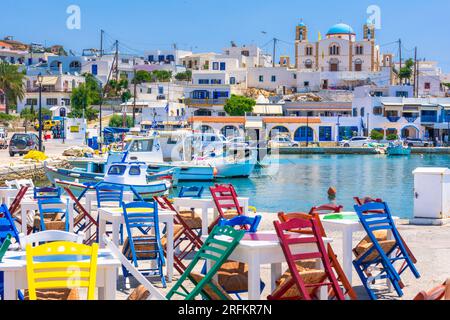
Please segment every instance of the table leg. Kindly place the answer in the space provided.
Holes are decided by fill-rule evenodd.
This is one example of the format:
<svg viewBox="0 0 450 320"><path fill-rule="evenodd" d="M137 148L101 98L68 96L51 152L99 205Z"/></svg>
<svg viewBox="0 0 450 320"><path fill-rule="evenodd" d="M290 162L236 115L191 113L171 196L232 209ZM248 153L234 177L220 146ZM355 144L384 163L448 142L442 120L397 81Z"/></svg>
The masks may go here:
<svg viewBox="0 0 450 320"><path fill-rule="evenodd" d="M167 230L167 267L167 279L169 283L171 283L173 279L173 272L174 266L173 268L174 262L174 232L173 219L172 221L166 224Z"/></svg>
<svg viewBox="0 0 450 320"><path fill-rule="evenodd" d="M112 223L113 243L117 246L121 245L120 244L120 225L121 225L115 218L114 221Z"/></svg>
<svg viewBox="0 0 450 320"><path fill-rule="evenodd" d="M5 271L4 274L4 300L17 300L17 290L15 280L15 272L11 272Z"/></svg>
<svg viewBox="0 0 450 320"><path fill-rule="evenodd" d="M202 234L203 236L207 236L208 234L208 230L209 226L208 221L209 223L208 214L208 209L207 207L203 207L201 208L202 212Z"/></svg>
<svg viewBox="0 0 450 320"><path fill-rule="evenodd" d="M388 289L389 292L393 292L394 288L390 280L388 279L386 279L386 282ZM394 239L393 234L391 230L388 230L387 235L387 240L392 240ZM393 252L390 257L391 257L395 254Z"/></svg>
<svg viewBox="0 0 450 320"><path fill-rule="evenodd" d="M260 273L260 260L257 252L253 253L252 252L248 266L249 270L248 275L248 299L251 300L261 300L260 283L260 278L261 280Z"/></svg>
<svg viewBox="0 0 450 320"><path fill-rule="evenodd" d="M271 292L274 292L277 287L276 282L277 281L281 278L282 272L282 263L275 263L271 265Z"/></svg>
<svg viewBox="0 0 450 320"><path fill-rule="evenodd" d="M25 235L27 235L28 230L27 229L27 211L28 211L26 207L22 206L21 207L21 213L22 227L21 225L22 233Z"/></svg>
<svg viewBox="0 0 450 320"><path fill-rule="evenodd" d="M105 248L105 244L103 240L103 235L106 234L106 220L103 219L101 215L99 218L98 236L99 240L100 248Z"/></svg>
<svg viewBox="0 0 450 320"><path fill-rule="evenodd" d="M342 253L343 257L343 269L347 277L350 284L352 284L353 265L352 262L353 237L353 233L351 232L343 232L343 249Z"/></svg>
<svg viewBox="0 0 450 320"><path fill-rule="evenodd" d="M73 233L74 225L74 203L70 201L69 203L69 207L68 211L69 217L67 217L69 220L69 232Z"/></svg>

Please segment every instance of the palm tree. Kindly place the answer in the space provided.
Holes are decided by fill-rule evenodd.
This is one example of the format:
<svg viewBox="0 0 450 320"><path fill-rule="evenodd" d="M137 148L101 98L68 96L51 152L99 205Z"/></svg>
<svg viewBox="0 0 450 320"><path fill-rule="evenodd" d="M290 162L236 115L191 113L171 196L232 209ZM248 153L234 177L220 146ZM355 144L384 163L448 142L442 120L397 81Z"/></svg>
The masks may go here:
<svg viewBox="0 0 450 320"><path fill-rule="evenodd" d="M25 96L25 90L23 81L26 74L20 72L18 66L7 63L3 61L0 64L0 89L4 91L6 100L6 113L9 114L9 101L16 103L19 100L23 100Z"/></svg>

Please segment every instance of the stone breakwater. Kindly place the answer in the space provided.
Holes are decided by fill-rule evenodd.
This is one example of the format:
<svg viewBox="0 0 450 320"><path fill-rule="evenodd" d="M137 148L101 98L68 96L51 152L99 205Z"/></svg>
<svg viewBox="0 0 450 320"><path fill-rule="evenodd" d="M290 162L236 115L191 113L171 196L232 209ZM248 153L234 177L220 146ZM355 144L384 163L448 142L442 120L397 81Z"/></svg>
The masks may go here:
<svg viewBox="0 0 450 320"><path fill-rule="evenodd" d="M12 166L11 164L10 166L4 165L0 166L0 186L5 186L5 181L17 180L26 179L31 179L34 181L44 181L46 178L44 167L44 164L41 162L31 162L29 163L19 163ZM47 163L52 166L60 167L64 166L64 161L48 161Z"/></svg>

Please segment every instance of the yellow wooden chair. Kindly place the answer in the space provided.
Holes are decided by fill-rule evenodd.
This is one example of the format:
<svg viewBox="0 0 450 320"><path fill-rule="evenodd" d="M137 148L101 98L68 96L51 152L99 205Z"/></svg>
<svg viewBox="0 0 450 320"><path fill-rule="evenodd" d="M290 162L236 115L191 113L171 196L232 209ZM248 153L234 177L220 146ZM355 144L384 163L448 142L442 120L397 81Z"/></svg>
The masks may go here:
<svg viewBox="0 0 450 320"><path fill-rule="evenodd" d="M26 248L27 270L29 296L30 300L38 300L38 291L43 290L78 289L82 288L87 289L87 300L95 300L95 295L97 266L98 244L94 244L90 246L68 242L53 242L33 248L29 243Z"/></svg>

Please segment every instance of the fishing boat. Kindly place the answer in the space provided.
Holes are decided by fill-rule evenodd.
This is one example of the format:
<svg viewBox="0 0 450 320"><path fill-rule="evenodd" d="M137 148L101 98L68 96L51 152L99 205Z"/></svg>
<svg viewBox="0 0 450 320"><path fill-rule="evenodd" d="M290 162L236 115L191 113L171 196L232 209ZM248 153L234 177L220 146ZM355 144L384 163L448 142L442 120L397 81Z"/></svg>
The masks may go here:
<svg viewBox="0 0 450 320"><path fill-rule="evenodd" d="M171 180L164 180L148 181L147 166L145 163L137 162L121 162L119 163L112 163L108 168L108 170L102 179L96 183L84 183L78 180L76 181L71 181L56 179L54 180L54 184L62 188L68 188L73 192L75 196L80 196L88 190L94 190L96 185L105 184L123 186L125 191L131 191L136 194L136 198L149 199L155 196L167 194L172 187Z"/></svg>
<svg viewBox="0 0 450 320"><path fill-rule="evenodd" d="M411 153L411 148L406 146L400 141L401 142L391 143L390 143L386 151L387 155L390 156L409 156Z"/></svg>

